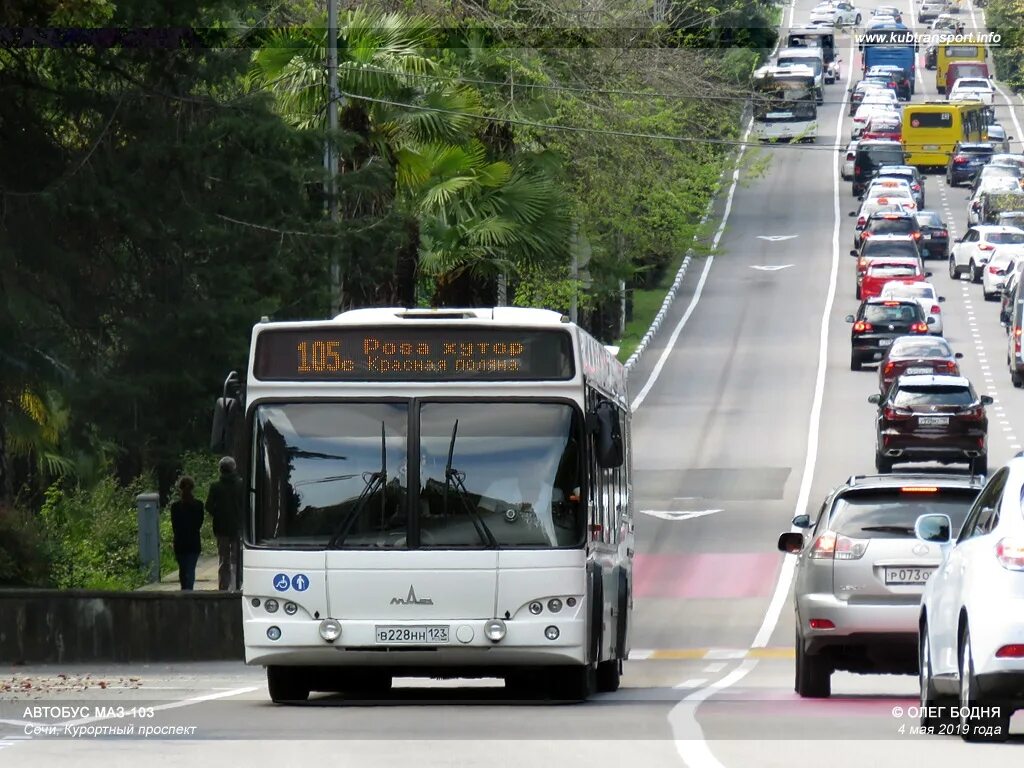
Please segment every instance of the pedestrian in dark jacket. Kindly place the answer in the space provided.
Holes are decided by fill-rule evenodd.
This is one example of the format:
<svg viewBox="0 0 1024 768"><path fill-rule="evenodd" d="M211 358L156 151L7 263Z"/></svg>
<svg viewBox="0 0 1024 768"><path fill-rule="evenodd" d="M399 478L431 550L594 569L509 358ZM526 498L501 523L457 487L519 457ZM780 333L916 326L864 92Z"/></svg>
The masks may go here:
<svg viewBox="0 0 1024 768"><path fill-rule="evenodd" d="M212 518L213 531L217 539L219 563L218 576L218 588L223 591L239 589L240 541L244 501L244 493L242 481L236 471L236 464L233 458L225 456L219 462L220 478L211 484L206 501L206 510Z"/></svg>
<svg viewBox="0 0 1024 768"><path fill-rule="evenodd" d="M201 531L204 515L203 503L193 496L195 482L190 476L182 476L177 483L180 499L172 503L170 508L173 537L174 554L179 567L179 580L182 590L193 590L197 562L201 552Z"/></svg>

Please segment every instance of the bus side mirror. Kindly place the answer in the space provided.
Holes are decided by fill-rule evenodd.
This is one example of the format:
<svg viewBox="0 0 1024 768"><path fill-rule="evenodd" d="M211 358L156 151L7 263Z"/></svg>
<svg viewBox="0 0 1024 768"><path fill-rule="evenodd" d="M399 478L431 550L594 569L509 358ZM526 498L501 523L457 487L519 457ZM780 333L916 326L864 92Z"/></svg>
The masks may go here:
<svg viewBox="0 0 1024 768"><path fill-rule="evenodd" d="M218 453L233 455L237 437L242 430L244 420L242 403L239 397L241 389L241 383L237 371L232 371L225 380L221 396L216 400L214 410L210 444L211 450Z"/></svg>
<svg viewBox="0 0 1024 768"><path fill-rule="evenodd" d="M602 401L588 416L588 427L593 436L593 442L597 464L604 469L610 469L621 467L624 462L624 448L620 418L616 407L611 401Z"/></svg>

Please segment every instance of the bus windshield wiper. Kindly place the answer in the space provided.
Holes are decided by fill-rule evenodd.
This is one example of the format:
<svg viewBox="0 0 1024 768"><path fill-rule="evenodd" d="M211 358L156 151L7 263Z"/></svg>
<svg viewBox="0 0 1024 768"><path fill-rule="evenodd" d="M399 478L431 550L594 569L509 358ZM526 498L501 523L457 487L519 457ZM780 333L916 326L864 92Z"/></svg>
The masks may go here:
<svg viewBox="0 0 1024 768"><path fill-rule="evenodd" d="M448 501L449 489L453 487L467 513L470 517L474 527L482 542L493 548L497 548L498 544L493 534L484 521L477 508L470 500L470 495L463 482L465 474L452 467L453 454L459 420L455 419L449 446L445 474L445 483L443 501L444 516L446 521L448 514Z"/></svg>
<svg viewBox="0 0 1024 768"><path fill-rule="evenodd" d="M387 465L386 460L386 445L385 426L382 420L381 427L381 465L379 470L371 473L365 481L364 487L353 505L337 526L327 544L328 549L338 548L342 543L374 493L381 491L381 513L383 519L386 501Z"/></svg>

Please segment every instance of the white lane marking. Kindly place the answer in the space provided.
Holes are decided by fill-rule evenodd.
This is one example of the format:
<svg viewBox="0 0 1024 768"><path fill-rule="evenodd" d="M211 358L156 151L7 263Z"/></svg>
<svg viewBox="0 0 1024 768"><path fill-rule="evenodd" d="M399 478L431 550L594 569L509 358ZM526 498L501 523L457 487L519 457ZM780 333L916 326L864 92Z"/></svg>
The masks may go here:
<svg viewBox="0 0 1024 768"><path fill-rule="evenodd" d="M703 671L707 673L717 673L723 670L728 665L724 662L717 662L706 665L703 670Z"/></svg>
<svg viewBox="0 0 1024 768"><path fill-rule="evenodd" d="M817 458L821 417L827 368L828 337L830 317L836 296L839 263L841 218L840 213L840 181L838 163L833 168L834 215L832 245L832 263L827 294L820 325L818 365L807 436L807 453L794 513L798 515L803 513L808 504ZM797 558L788 556L784 558L776 587L762 623L751 645L755 648L767 646L778 622L785 604L788 598ZM843 116L845 115L850 83L849 77L836 125L836 149L839 150Z"/></svg>
<svg viewBox="0 0 1024 768"><path fill-rule="evenodd" d="M782 270L794 266L793 264L786 264L782 265L750 265L750 268L755 270L773 272Z"/></svg>
<svg viewBox="0 0 1024 768"><path fill-rule="evenodd" d="M695 688L705 685L707 682L707 678L697 678L684 681L673 687L678 689Z"/></svg>
<svg viewBox="0 0 1024 768"><path fill-rule="evenodd" d="M799 236L795 234L791 235L767 235L755 236L759 239L765 240L771 242L777 242L784 241L797 238Z"/></svg>
<svg viewBox="0 0 1024 768"><path fill-rule="evenodd" d="M709 649L705 654L703 658L709 660L729 660L745 658L748 652L748 649Z"/></svg>
<svg viewBox="0 0 1024 768"><path fill-rule="evenodd" d="M756 660L747 659L731 672L719 680L699 689L688 695L674 707L669 714L669 722L673 732L677 752L689 768L725 768L711 751L695 715L698 705L712 695L733 685L743 679L756 665Z"/></svg>
<svg viewBox="0 0 1024 768"><path fill-rule="evenodd" d="M801 513L808 503L816 462L827 365L828 335L830 316L835 301L839 264L841 215L840 180L839 164L833 161L833 216L832 261L827 294L820 327L818 366L808 432L807 454L796 505L797 514ZM742 680L758 664L756 659L743 659L734 670L719 680L688 695L670 710L668 719L673 731L677 753L689 768L725 768L711 751L696 716L697 707L702 701ZM766 647L777 624L790 590L796 557L785 557L777 585L761 626L750 648ZM838 151L843 146L842 127L846 112L853 72L852 39L848 51L851 63L848 69L843 98L836 120L834 150ZM729 201L740 171L737 166Z"/></svg>
<svg viewBox="0 0 1024 768"><path fill-rule="evenodd" d="M147 707L147 711L162 711L191 706L195 704L241 695L259 690L259 686L252 686L196 696L151 707ZM82 725L116 718L116 715L96 716L55 724L59 728L63 728Z"/></svg>
<svg viewBox="0 0 1024 768"><path fill-rule="evenodd" d="M654 651L653 649L630 649L627 660L631 661L638 660L647 660L653 655Z"/></svg>
<svg viewBox="0 0 1024 768"><path fill-rule="evenodd" d="M672 521L677 521L693 519L710 515L724 511L723 509L710 509L708 510L680 511L660 510L640 510L641 514L652 516L663 520Z"/></svg>
<svg viewBox="0 0 1024 768"><path fill-rule="evenodd" d="M746 149L746 143L752 128L752 119L748 124L742 139L742 144L737 154L732 178L720 224L712 240L711 251L706 258L704 268L699 279L689 305L674 329L665 347L657 361L647 381L631 404L631 410L636 411L643 402L658 379L683 329L692 315L701 297L710 269L714 262L715 252L724 233L731 211L741 169L741 161Z"/></svg>

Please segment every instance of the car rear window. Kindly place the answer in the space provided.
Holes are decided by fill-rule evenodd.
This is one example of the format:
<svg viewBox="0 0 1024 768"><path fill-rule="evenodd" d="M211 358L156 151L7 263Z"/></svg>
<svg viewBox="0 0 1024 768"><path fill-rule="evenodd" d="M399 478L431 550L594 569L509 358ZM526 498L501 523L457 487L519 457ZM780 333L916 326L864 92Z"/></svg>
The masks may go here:
<svg viewBox="0 0 1024 768"><path fill-rule="evenodd" d="M968 387L935 385L908 385L899 387L894 396L893 405L897 407L913 407L929 405L962 406L970 405L976 401L974 394Z"/></svg>
<svg viewBox="0 0 1024 768"><path fill-rule="evenodd" d="M1024 244L1024 234L1012 233L997 233L990 233L986 238L987 242L998 244Z"/></svg>
<svg viewBox="0 0 1024 768"><path fill-rule="evenodd" d="M887 242L875 240L868 240L863 247L862 256L873 258L877 256L904 257L912 258L918 256L917 246L914 243L906 241Z"/></svg>
<svg viewBox="0 0 1024 768"><path fill-rule="evenodd" d="M917 230L917 224L911 220L899 218L897 219L889 219L881 218L870 220L869 227L871 232L877 234L909 234Z"/></svg>
<svg viewBox="0 0 1024 768"><path fill-rule="evenodd" d="M868 275L872 277L909 277L914 276L918 273L916 267L909 265L872 264L868 266Z"/></svg>
<svg viewBox="0 0 1024 768"><path fill-rule="evenodd" d="M904 164L904 153L901 147L880 147L858 148L858 158L866 161L873 167L884 165Z"/></svg>
<svg viewBox="0 0 1024 768"><path fill-rule="evenodd" d="M917 282L915 283L902 283L890 288L886 288L886 293L892 293L900 298L934 298L934 289L929 283Z"/></svg>
<svg viewBox="0 0 1024 768"><path fill-rule="evenodd" d="M991 147L961 147L959 151L960 154L974 155L979 156L989 155L990 156L994 154L994 149Z"/></svg>
<svg viewBox="0 0 1024 768"><path fill-rule="evenodd" d="M978 493L976 489L963 488L931 490L932 486L908 484L908 488L919 489L904 491L893 489L847 492L837 499L831 511L829 528L841 535L856 539L875 538L914 538L914 527L917 517L926 514L947 514L950 518L953 532L959 532L968 512Z"/></svg>
<svg viewBox="0 0 1024 768"><path fill-rule="evenodd" d="M909 115L910 125L915 128L950 128L953 124L953 117L952 112L911 112Z"/></svg>
<svg viewBox="0 0 1024 768"><path fill-rule="evenodd" d="M924 226L940 228L943 226L941 218L937 213L931 212L919 212L916 217L920 225Z"/></svg>
<svg viewBox="0 0 1024 768"><path fill-rule="evenodd" d="M865 306L863 318L867 323L902 323L913 322L921 319L921 311L918 305L907 303L896 306L887 306L883 304L870 304Z"/></svg>
<svg viewBox="0 0 1024 768"><path fill-rule="evenodd" d="M914 339L894 343L889 355L890 359L895 358L899 359L903 358L932 357L944 358L952 356L952 350L945 341L929 339Z"/></svg>

